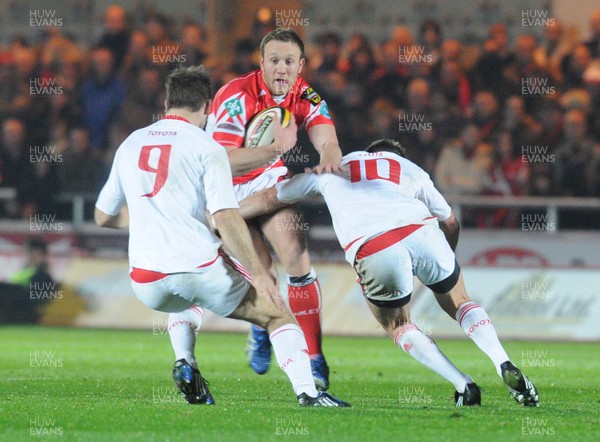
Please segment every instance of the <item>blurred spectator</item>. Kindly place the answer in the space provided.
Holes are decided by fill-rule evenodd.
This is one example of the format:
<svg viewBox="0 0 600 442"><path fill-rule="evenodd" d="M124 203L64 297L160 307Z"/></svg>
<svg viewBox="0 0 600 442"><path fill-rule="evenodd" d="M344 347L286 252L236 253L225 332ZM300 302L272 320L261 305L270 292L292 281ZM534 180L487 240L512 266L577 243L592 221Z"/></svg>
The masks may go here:
<svg viewBox="0 0 600 442"><path fill-rule="evenodd" d="M59 171L60 186L62 191L71 193L80 192L98 192L102 184L102 180L107 176L106 171L102 163L94 153L91 148L89 132L85 127L75 127L70 130L68 147L63 157L63 161Z"/></svg>
<svg viewBox="0 0 600 442"><path fill-rule="evenodd" d="M437 21L429 19L422 22L419 31L419 42L420 46L419 50L426 56L427 62L422 64L420 72L422 76L437 76L441 59L441 45L442 41L441 36L441 27Z"/></svg>
<svg viewBox="0 0 600 442"><path fill-rule="evenodd" d="M26 259L24 268L14 274L10 278L10 282L16 284L20 285L29 291L31 286L39 287L53 287L53 279L49 273L48 252L46 243L42 238L32 237L25 242L25 253ZM53 290L49 288L45 290Z"/></svg>
<svg viewBox="0 0 600 442"><path fill-rule="evenodd" d="M400 51L410 51L412 47L412 38L408 30L403 30L396 35L396 39L403 38L405 39L399 43L403 46L399 46L397 41L391 39L383 44L382 60L379 66L373 75L371 85L372 93L374 98L388 98L392 100L395 106L399 106L404 105L404 99L405 89L411 78L411 69L404 63L399 62Z"/></svg>
<svg viewBox="0 0 600 442"><path fill-rule="evenodd" d="M317 65L315 71L315 75L322 75L332 71L336 71L340 68L341 62L342 45L340 36L333 32L328 32L317 37L318 56L315 58L319 61L316 61ZM350 68L346 65L344 71L346 71Z"/></svg>
<svg viewBox="0 0 600 442"><path fill-rule="evenodd" d="M527 175L526 163L522 161L521 156L514 153L516 150L513 144L511 136L509 132L504 132L499 135L498 148L492 155L492 160L488 166L486 187L482 191L481 195L506 196L518 194L525 194ZM494 209L480 208L476 214L478 228L507 227L516 227L519 217L520 211L516 209L502 208ZM515 192L517 186L522 187Z"/></svg>
<svg viewBox="0 0 600 442"><path fill-rule="evenodd" d="M68 148L69 144L69 129L70 125L66 120L58 119L53 123L48 145L53 146L57 155L63 155Z"/></svg>
<svg viewBox="0 0 600 442"><path fill-rule="evenodd" d="M501 193L507 195L526 195L528 191L529 171L528 162L524 161L521 154L521 146L518 140L515 139L510 131L504 131L500 134L498 146L499 172L502 177L496 181L505 180L508 186L506 190L500 190Z"/></svg>
<svg viewBox="0 0 600 442"><path fill-rule="evenodd" d="M556 175L555 180L557 193L566 196L591 196L593 189L593 174L591 168L594 162L597 146L590 137L587 131L586 115L582 110L574 109L566 114L564 120L564 138L557 148L555 170Z"/></svg>
<svg viewBox="0 0 600 442"><path fill-rule="evenodd" d="M38 213L42 216L46 214L51 216L57 214L56 198L60 191L60 187L57 170L57 165L50 156L56 154L38 154L43 158L30 163L26 174L27 180L20 179L17 184L17 201L19 205L19 216L26 219Z"/></svg>
<svg viewBox="0 0 600 442"><path fill-rule="evenodd" d="M352 37L347 56L345 67L341 70L345 73L347 82L357 83L362 88L366 88L376 67L375 57L371 46L367 38L361 34L357 34Z"/></svg>
<svg viewBox="0 0 600 442"><path fill-rule="evenodd" d="M196 23L187 23L183 28L181 39L181 44L182 64L190 66L202 65L207 57L206 42L206 37L203 27Z"/></svg>
<svg viewBox="0 0 600 442"><path fill-rule="evenodd" d="M441 44L442 40L441 35L441 28L438 22L431 20L426 20L420 25L419 39L419 43L423 45L426 53L432 55L432 64L437 64L441 56Z"/></svg>
<svg viewBox="0 0 600 442"><path fill-rule="evenodd" d="M527 34L517 36L515 47L515 57L514 62L505 70L505 76L511 87L510 94L505 93L499 97L503 99L512 94L516 95L519 94L523 96L526 108L530 112L535 112L543 103L547 98L555 93L556 84L550 74L541 67L538 63L535 56L537 48L537 40L533 35Z"/></svg>
<svg viewBox="0 0 600 442"><path fill-rule="evenodd" d="M94 149L106 149L107 135L110 125L115 119L125 98L125 88L122 82L115 73L112 54L107 48L98 48L92 52L92 64L90 73L84 81L82 88L82 97L84 112L84 120L90 132L90 138Z"/></svg>
<svg viewBox="0 0 600 442"><path fill-rule="evenodd" d="M29 149L25 137L25 126L21 120L11 118L6 120L2 124L2 128L0 150L0 186L5 187L15 187L22 177L26 176L27 169L29 161Z"/></svg>
<svg viewBox="0 0 600 442"><path fill-rule="evenodd" d="M52 128L58 125L62 122L66 122L71 126L84 124L84 113L82 103L80 103L76 94L77 90L63 89L63 93L51 96L49 102L49 112L47 118Z"/></svg>
<svg viewBox="0 0 600 442"><path fill-rule="evenodd" d="M146 33L142 31L134 31L131 35L129 47L124 59L123 66L121 70L126 82L128 89L132 89L136 87L136 82L140 71L145 68L151 66L152 55L149 43L149 39Z"/></svg>
<svg viewBox="0 0 600 442"><path fill-rule="evenodd" d="M514 62L514 54L510 51L508 35L505 24L498 24L490 25L489 34L489 38L483 43L483 53L474 67L473 72L476 90L490 90L494 92L496 96L501 97L505 94L508 89L508 85L504 75L504 70Z"/></svg>
<svg viewBox="0 0 600 442"><path fill-rule="evenodd" d="M587 174L585 178L588 182L589 190L589 195L596 198L600 197L600 143L596 142L594 148L592 158L590 164L586 168L586 174ZM597 228L597 226L592 226L592 228Z"/></svg>
<svg viewBox="0 0 600 442"><path fill-rule="evenodd" d="M71 39L67 37L62 33L61 28L50 28L44 32L44 42L41 49L41 54L42 76L56 76L59 66L67 62L80 62L82 58L82 52L78 45Z"/></svg>
<svg viewBox="0 0 600 442"><path fill-rule="evenodd" d="M586 69L589 67L592 60L590 49L584 44L581 43L576 45L571 53L564 57L561 66L564 87L566 90L570 89L584 87L583 76Z"/></svg>
<svg viewBox="0 0 600 442"><path fill-rule="evenodd" d="M446 95L444 95L443 90L438 87L432 90L430 102L431 102L431 114L432 124L435 129L435 134L438 146L442 146L447 141L459 137L460 131L465 125L467 121L465 114L456 104L450 104Z"/></svg>
<svg viewBox="0 0 600 442"><path fill-rule="evenodd" d="M389 139L397 138L398 132L398 109L394 107L390 101L383 98L379 98L370 106L369 110L370 130L368 138L372 140L378 139L391 138Z"/></svg>
<svg viewBox="0 0 600 442"><path fill-rule="evenodd" d="M108 48L112 52L115 68L118 69L121 67L128 49L130 37L130 32L128 24L126 11L123 7L116 5L112 5L106 8L104 19L104 25L105 29L96 46Z"/></svg>
<svg viewBox="0 0 600 442"><path fill-rule="evenodd" d="M65 57L53 65L53 73L56 78L56 82L62 87L64 93L65 91L75 96L80 89L82 80L83 66L83 60L79 57Z"/></svg>
<svg viewBox="0 0 600 442"><path fill-rule="evenodd" d="M590 19L590 28L591 38L584 43L588 48L592 57L595 58L600 58L600 9L597 9L591 14Z"/></svg>
<svg viewBox="0 0 600 442"><path fill-rule="evenodd" d="M454 112L466 112L470 105L472 100L472 90L470 81L457 60L443 60L440 65L437 87L440 93L444 95L447 104L455 109Z"/></svg>
<svg viewBox="0 0 600 442"><path fill-rule="evenodd" d="M516 150L510 155L517 155L521 154L519 146L535 144L541 134L541 125L530 115L526 113L524 101L521 96L511 96L506 100L502 123L502 129L510 134L511 141L514 141Z"/></svg>
<svg viewBox="0 0 600 442"><path fill-rule="evenodd" d="M60 293L58 284L55 283L49 272L47 245L41 238L34 237L27 240L25 244L25 254L26 258L25 267L14 274L9 278L10 284L0 283L0 324L17 323L38 323L45 310L45 307L50 300L58 297Z"/></svg>
<svg viewBox="0 0 600 442"><path fill-rule="evenodd" d="M406 105L401 108L399 116L399 124L400 138L401 142L410 147L409 154L412 160L421 165L427 172L431 172L440 147L437 143L436 127L433 126L433 120L431 102L430 88L427 82L421 78L415 78L408 83L406 94Z"/></svg>
<svg viewBox="0 0 600 442"><path fill-rule="evenodd" d="M451 39L447 39L442 42L441 49L441 61L454 61L460 63L462 67L462 47L461 43L457 40Z"/></svg>
<svg viewBox="0 0 600 442"><path fill-rule="evenodd" d="M537 120L540 124L540 133L538 137L542 145L551 146L554 148L560 140L562 136L562 112L559 104L554 101L546 101L536 115Z"/></svg>
<svg viewBox="0 0 600 442"><path fill-rule="evenodd" d="M582 110L585 114L589 114L591 107L591 98L587 91L582 88L576 88L565 91L560 98L560 104L564 113L574 109Z"/></svg>
<svg viewBox="0 0 600 442"><path fill-rule="evenodd" d="M169 35L169 19L162 14L154 13L148 17L145 23L145 30L148 36L150 45L154 48L156 46L175 46L176 44Z"/></svg>
<svg viewBox="0 0 600 442"><path fill-rule="evenodd" d="M584 73L583 77L585 88L589 95L591 100L588 115L588 119L589 131L596 142L600 142L600 59L595 59L588 67Z"/></svg>
<svg viewBox="0 0 600 442"><path fill-rule="evenodd" d="M444 195L454 196L463 195L480 195L489 187L490 181L489 173L493 160L491 146L481 143L478 126L470 124L461 131L461 137L446 144L442 149L434 171L434 178L438 188Z"/></svg>
<svg viewBox="0 0 600 442"><path fill-rule="evenodd" d="M131 131L141 128L161 119L164 113L164 100L163 87L159 71L155 66L141 70L137 82L137 87L131 91L123 103L118 119L123 126L127 127Z"/></svg>
<svg viewBox="0 0 600 442"><path fill-rule="evenodd" d="M500 128L500 110L498 100L494 93L490 91L482 91L475 95L472 107L472 120L479 129L479 135L482 140L489 143L494 143L497 139Z"/></svg>
<svg viewBox="0 0 600 442"><path fill-rule="evenodd" d="M13 63L3 74L4 78L0 85L0 120L7 118L20 118L25 125L28 141L35 144L44 144L49 131L49 125L46 118L48 107L47 92L50 92L48 80L52 81L52 79L42 78L40 68L35 50L31 48L18 48L12 53Z"/></svg>
<svg viewBox="0 0 600 442"><path fill-rule="evenodd" d="M585 113L577 108L566 113L564 120L565 124L564 139L557 149L556 160L554 171L555 175L554 181L557 194L565 196L598 196L598 168L600 152L600 146L592 141L588 133ZM597 228L597 217L589 216L589 212L578 210L563 210L560 214L559 224L564 228Z"/></svg>
<svg viewBox="0 0 600 442"><path fill-rule="evenodd" d="M162 68L162 78L165 79L169 71L184 61L183 56L183 50L182 46L171 38L169 31L169 18L161 14L154 13L148 17L145 24L145 30L149 40L150 49L151 53L150 57L153 65L158 66Z"/></svg>
<svg viewBox="0 0 600 442"><path fill-rule="evenodd" d="M229 71L236 75L242 75L259 68L259 64L256 64L253 58L255 49L256 49L253 45L252 40L248 39L244 39L237 42L235 46L234 63L230 66Z"/></svg>
<svg viewBox="0 0 600 442"><path fill-rule="evenodd" d="M548 71L557 82L562 82L562 74L561 65L563 58L571 51L571 46L566 36L561 22L555 18L554 21L544 28L544 40L538 47L535 54L536 63Z"/></svg>

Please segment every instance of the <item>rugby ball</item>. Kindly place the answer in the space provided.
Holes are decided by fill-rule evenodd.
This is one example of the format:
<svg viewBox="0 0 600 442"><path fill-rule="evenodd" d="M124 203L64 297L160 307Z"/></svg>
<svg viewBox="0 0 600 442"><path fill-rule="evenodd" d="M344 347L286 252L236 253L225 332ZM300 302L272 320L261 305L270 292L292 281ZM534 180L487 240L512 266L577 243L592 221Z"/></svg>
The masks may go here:
<svg viewBox="0 0 600 442"><path fill-rule="evenodd" d="M279 119L281 126L285 128L289 125L292 115L288 110L280 106L272 106L261 111L254 115L247 125L244 143L245 147L255 148L271 144L275 138L275 119Z"/></svg>

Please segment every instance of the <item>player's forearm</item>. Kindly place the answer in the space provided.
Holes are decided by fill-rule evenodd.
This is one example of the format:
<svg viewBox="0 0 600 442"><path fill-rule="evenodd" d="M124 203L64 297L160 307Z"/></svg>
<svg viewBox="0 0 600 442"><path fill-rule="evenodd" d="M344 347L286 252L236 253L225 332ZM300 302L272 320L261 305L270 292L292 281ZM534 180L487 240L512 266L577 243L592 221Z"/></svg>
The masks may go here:
<svg viewBox="0 0 600 442"><path fill-rule="evenodd" d="M318 151L320 155L320 164L339 164L342 160L342 154L340 149L337 144L327 144L323 146Z"/></svg>
<svg viewBox="0 0 600 442"><path fill-rule="evenodd" d="M266 273L260 262L257 254L253 246L249 231L244 220L240 215L237 209L224 209L213 214L214 221L224 242L232 253L240 262L252 277Z"/></svg>
<svg viewBox="0 0 600 442"><path fill-rule="evenodd" d="M444 234L447 241L453 251L455 251L458 243L460 229L460 225L453 212L450 217L446 220L440 223L440 228Z"/></svg>
<svg viewBox="0 0 600 442"><path fill-rule="evenodd" d="M276 144L273 143L269 145L256 148L235 148L229 151L228 155L231 167L232 174L234 177L243 175L256 169L266 166L274 160L280 154Z"/></svg>
<svg viewBox="0 0 600 442"><path fill-rule="evenodd" d="M330 164L339 164L342 159L342 154L334 127L332 125L320 124L309 129L308 133L311 141L317 151L320 155L320 163L323 164L327 163Z"/></svg>
<svg viewBox="0 0 600 442"><path fill-rule="evenodd" d="M239 214L246 220L251 219L257 216L271 212L287 205L278 200L277 195L277 189L274 187L262 190L240 201Z"/></svg>

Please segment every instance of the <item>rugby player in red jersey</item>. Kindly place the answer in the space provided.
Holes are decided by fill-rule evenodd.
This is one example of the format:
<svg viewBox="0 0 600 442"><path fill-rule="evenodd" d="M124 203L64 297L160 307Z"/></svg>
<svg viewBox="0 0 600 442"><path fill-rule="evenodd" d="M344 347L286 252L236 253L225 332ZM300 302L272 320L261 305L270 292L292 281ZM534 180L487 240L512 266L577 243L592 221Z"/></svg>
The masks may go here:
<svg viewBox="0 0 600 442"><path fill-rule="evenodd" d="M216 94L212 103L207 130L219 144L225 147L231 163L234 187L239 201L263 189L271 187L286 176L287 169L280 157L285 151L277 136L271 145L251 149L243 147L247 123L257 113L271 106L281 106L287 109L294 115L296 125L305 125L310 140L320 155L320 164L314 168L316 173L339 171L342 156L335 130L326 102L299 76L305 63L303 42L293 30L279 28L264 36L260 48L260 69L234 79L222 87ZM287 207L267 215L249 224L254 244L265 268L273 268L272 261L265 239L270 243L288 275L288 296L290 308L306 336L313 374L318 387L325 391L329 385L329 370L321 348L321 297L318 279L311 265L299 216L293 208ZM267 332L253 325L249 339L248 355L251 367L259 374L265 373L270 366L271 350Z"/></svg>

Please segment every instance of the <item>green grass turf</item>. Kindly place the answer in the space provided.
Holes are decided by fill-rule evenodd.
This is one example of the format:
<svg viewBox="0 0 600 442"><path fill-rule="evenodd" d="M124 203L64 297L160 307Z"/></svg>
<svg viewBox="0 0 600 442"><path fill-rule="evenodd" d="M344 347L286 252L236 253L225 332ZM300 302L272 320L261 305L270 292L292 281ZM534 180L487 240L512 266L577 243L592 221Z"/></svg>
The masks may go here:
<svg viewBox="0 0 600 442"><path fill-rule="evenodd" d="M244 352L245 335L201 333L197 352L203 373L210 381L217 406L191 406L176 394L170 371L173 360L167 335L144 331L90 330L24 327L0 327L0 440L12 441L33 440L188 441L306 440L349 441L409 440L454 441L462 440L505 441L550 438L555 440L600 441L600 345L594 344L527 342L507 342L505 347L517 365L530 365L526 372L540 390L542 407L523 409L511 399L489 360L469 341L438 341L439 345L458 367L473 377L482 389L483 407L457 408L453 406L453 386L415 362L386 339L326 337L327 356L332 370L332 393L354 404L352 409L306 409L298 407L286 377L276 366L263 376L254 375L246 364Z"/></svg>

